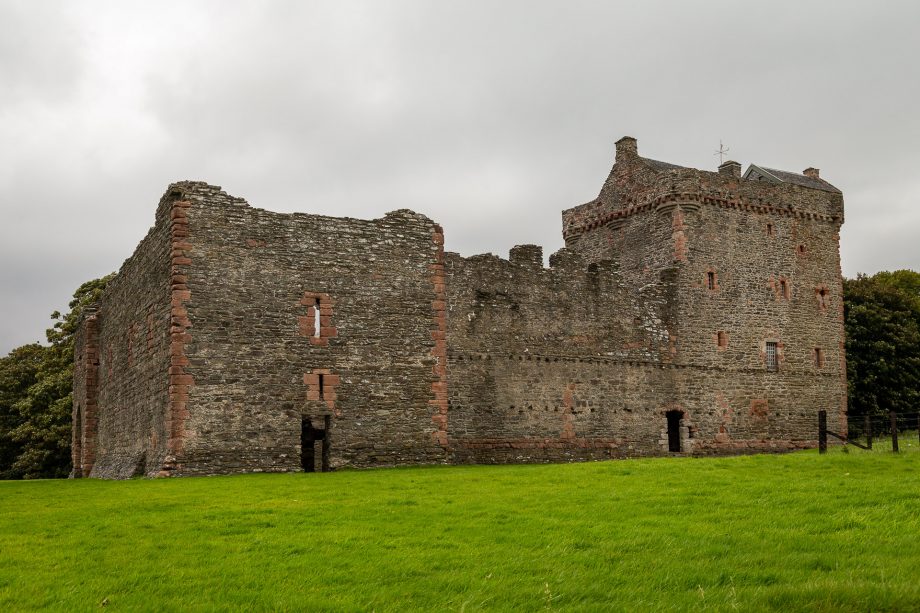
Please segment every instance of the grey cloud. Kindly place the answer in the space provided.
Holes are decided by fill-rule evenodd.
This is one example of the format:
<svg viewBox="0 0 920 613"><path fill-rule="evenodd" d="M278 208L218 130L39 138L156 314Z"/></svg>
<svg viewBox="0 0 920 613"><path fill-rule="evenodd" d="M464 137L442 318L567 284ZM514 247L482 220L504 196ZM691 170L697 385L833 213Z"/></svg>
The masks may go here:
<svg viewBox="0 0 920 613"><path fill-rule="evenodd" d="M845 273L920 266L920 255L908 231L920 222L917 208L920 122L913 105L920 93L912 62L920 52L913 30L920 14L917 3L777 2L501 2L198 2L41 4L0 2L0 35L17 29L17 43L0 42L0 75L16 84L16 114L7 111L0 93L0 138L16 140L16 149L0 150L0 203L10 223L0 229L0 285L16 289L0 331L0 351L41 335L49 311L62 306L78 283L117 268L152 224L154 204L169 182L185 178L209 180L261 207L372 218L404 206L425 213L445 226L447 248L466 254L489 251L504 255L514 243L538 243L549 253L561 245L559 210L594 198L613 161L613 141L626 133L638 137L642 155L702 168L715 168L720 137L739 161L797 170L813 165L845 192L848 218L842 248ZM31 253L51 256L40 265Z"/></svg>

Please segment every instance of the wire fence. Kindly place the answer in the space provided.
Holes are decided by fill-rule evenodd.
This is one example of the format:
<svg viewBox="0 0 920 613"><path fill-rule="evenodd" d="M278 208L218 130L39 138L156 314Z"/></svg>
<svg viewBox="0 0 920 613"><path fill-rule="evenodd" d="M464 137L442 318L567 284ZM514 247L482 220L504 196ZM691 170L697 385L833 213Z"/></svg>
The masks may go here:
<svg viewBox="0 0 920 613"><path fill-rule="evenodd" d="M842 442L844 451L857 450L863 452L920 452L920 413L901 413L891 412L887 414L859 416L848 415L847 432L838 432L828 429L826 411L819 411L819 451L824 454L827 450L829 438Z"/></svg>

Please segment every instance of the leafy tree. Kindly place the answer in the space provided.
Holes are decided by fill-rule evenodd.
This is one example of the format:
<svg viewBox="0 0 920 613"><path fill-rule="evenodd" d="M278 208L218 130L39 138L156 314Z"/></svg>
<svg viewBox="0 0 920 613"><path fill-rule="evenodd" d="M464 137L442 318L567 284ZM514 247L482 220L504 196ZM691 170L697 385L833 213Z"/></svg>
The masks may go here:
<svg viewBox="0 0 920 613"><path fill-rule="evenodd" d="M40 478L67 477L71 467L70 455L74 348L74 337L81 314L84 308L98 299L112 275L82 284L76 291L66 314L52 313L55 323L46 333L49 346L29 345L16 349L3 359L0 369L0 445L9 440L9 445L1 447L11 456L0 455L0 474L12 478Z"/></svg>
<svg viewBox="0 0 920 613"><path fill-rule="evenodd" d="M877 281L888 286L893 287L911 296L916 299L915 307L920 310L920 273L909 270L898 270L893 272L883 271L876 274L872 278Z"/></svg>
<svg viewBox="0 0 920 613"><path fill-rule="evenodd" d="M845 280L844 285L849 412L853 415L877 415L892 410L902 413L920 411L920 274L905 270L892 273L883 272L873 276L858 275L856 279Z"/></svg>
<svg viewBox="0 0 920 613"><path fill-rule="evenodd" d="M46 348L36 343L14 348L7 357L0 358L0 479L20 478L22 475L12 470L12 466L23 450L22 443L13 439L12 432L24 422L17 408L17 404L26 394L29 388L36 383Z"/></svg>

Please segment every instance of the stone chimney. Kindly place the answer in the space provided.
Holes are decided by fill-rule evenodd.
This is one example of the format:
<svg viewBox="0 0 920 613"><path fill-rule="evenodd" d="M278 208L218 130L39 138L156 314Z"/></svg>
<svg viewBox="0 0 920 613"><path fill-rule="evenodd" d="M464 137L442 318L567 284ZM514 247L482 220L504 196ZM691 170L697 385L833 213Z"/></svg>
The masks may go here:
<svg viewBox="0 0 920 613"><path fill-rule="evenodd" d="M815 179L819 179L819 169L810 167L803 171L803 175Z"/></svg>
<svg viewBox="0 0 920 613"><path fill-rule="evenodd" d="M637 141L634 137L624 136L616 142L616 161L618 162L630 159L634 159L638 157L637 146Z"/></svg>
<svg viewBox="0 0 920 613"><path fill-rule="evenodd" d="M718 167L718 171L720 174L732 176L736 178L741 178L741 164L735 161L731 160L727 160Z"/></svg>

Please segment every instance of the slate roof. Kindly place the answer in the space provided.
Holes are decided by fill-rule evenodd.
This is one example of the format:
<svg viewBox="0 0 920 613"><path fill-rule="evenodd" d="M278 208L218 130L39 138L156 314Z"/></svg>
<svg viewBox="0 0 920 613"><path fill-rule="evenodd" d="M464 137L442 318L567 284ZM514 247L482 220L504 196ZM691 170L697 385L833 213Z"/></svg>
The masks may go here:
<svg viewBox="0 0 920 613"><path fill-rule="evenodd" d="M745 173L744 178L750 178L752 174L757 174L761 175L768 180L778 183L789 183L819 190L837 193L841 193L841 191L828 182L821 179L812 178L799 173L790 172L751 164Z"/></svg>
<svg viewBox="0 0 920 613"><path fill-rule="evenodd" d="M687 167L681 166L657 160L646 158L639 158L654 169L660 171L678 169Z"/></svg>

